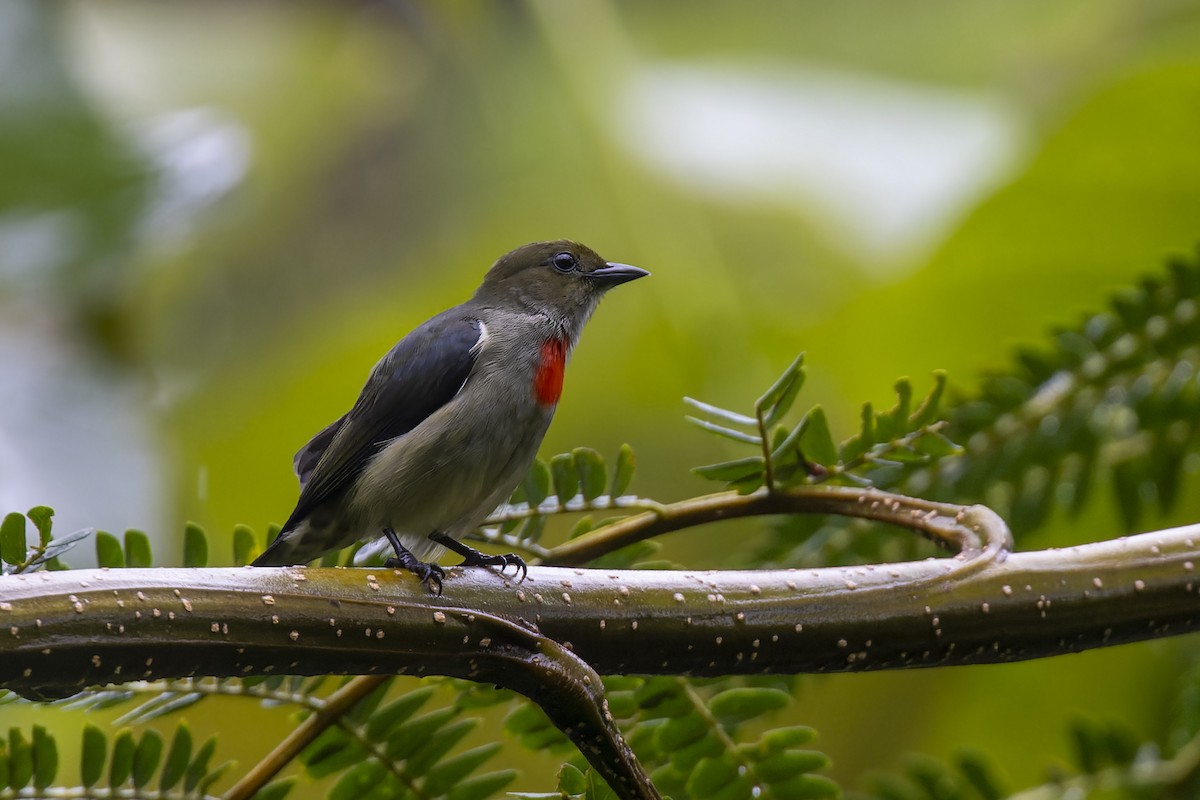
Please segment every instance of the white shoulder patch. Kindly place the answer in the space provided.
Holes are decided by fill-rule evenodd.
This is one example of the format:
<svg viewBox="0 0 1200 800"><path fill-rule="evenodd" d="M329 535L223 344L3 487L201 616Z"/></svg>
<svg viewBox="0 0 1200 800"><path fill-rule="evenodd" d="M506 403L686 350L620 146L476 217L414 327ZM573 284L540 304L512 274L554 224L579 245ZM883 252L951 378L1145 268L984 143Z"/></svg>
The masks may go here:
<svg viewBox="0 0 1200 800"><path fill-rule="evenodd" d="M477 356L482 350L489 337L489 333L485 324L482 320L476 320L479 327L480 336L474 345L470 348L470 352L473 356Z"/></svg>

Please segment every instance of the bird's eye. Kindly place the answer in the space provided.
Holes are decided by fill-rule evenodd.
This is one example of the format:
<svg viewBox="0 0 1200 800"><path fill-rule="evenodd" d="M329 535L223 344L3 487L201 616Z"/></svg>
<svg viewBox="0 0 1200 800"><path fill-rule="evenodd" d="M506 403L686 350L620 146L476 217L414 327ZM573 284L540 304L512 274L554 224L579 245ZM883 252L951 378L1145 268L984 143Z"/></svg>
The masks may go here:
<svg viewBox="0 0 1200 800"><path fill-rule="evenodd" d="M568 272L574 269L578 265L575 258L570 252L561 252L552 257L551 262L554 268L561 272Z"/></svg>

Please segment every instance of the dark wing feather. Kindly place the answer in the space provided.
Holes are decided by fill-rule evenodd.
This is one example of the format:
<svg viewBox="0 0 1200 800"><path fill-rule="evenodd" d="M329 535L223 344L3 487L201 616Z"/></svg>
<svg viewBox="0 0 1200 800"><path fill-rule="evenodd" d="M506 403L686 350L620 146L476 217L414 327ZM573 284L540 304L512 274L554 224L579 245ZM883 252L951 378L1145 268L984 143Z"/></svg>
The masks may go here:
<svg viewBox="0 0 1200 800"><path fill-rule="evenodd" d="M303 485L296 508L282 530L290 530L319 506L347 489L376 454L392 440L410 431L453 398L465 384L476 361L477 349L482 333L480 322L453 309L428 321L405 337L376 365L353 408L342 419L323 430L297 454L295 463Z"/></svg>
<svg viewBox="0 0 1200 800"><path fill-rule="evenodd" d="M293 462L294 470L299 480L301 489L306 485L312 473L320 459L345 421L348 415L344 415L319 432L295 454Z"/></svg>

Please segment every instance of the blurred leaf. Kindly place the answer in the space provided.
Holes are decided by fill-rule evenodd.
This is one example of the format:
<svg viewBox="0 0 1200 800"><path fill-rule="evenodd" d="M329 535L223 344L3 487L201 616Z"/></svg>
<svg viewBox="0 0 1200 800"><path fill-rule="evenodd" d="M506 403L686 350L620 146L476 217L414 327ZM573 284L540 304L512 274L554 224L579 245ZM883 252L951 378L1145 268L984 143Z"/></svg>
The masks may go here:
<svg viewBox="0 0 1200 800"><path fill-rule="evenodd" d="M741 443L756 445L761 444L761 437L733 429L691 416L685 416L686 421L702 429L728 439Z"/></svg>
<svg viewBox="0 0 1200 800"><path fill-rule="evenodd" d="M27 786L34 776L34 758L32 745L18 728L9 729L8 743L9 786L18 791Z"/></svg>
<svg viewBox="0 0 1200 800"><path fill-rule="evenodd" d="M233 562L235 566L243 566L250 563L257 554L257 538L253 530L248 526L240 524L234 527L232 540L233 556Z"/></svg>
<svg viewBox="0 0 1200 800"><path fill-rule="evenodd" d="M623 443L618 451L617 464L613 473L612 484L610 491L611 496L615 498L623 496L631 483L636 467L636 457L633 449L629 444Z"/></svg>
<svg viewBox="0 0 1200 800"><path fill-rule="evenodd" d="M191 759L193 743L190 730L186 724L180 724L176 729L162 769L159 787L163 793L170 792L183 778Z"/></svg>
<svg viewBox="0 0 1200 800"><path fill-rule="evenodd" d="M600 453L591 448L580 447L575 448L572 452L582 493L586 501L591 501L605 494L607 479L604 460Z"/></svg>
<svg viewBox="0 0 1200 800"><path fill-rule="evenodd" d="M202 567L208 564L208 545L206 532L198 525L189 521L185 526L184 534L183 565L187 567Z"/></svg>
<svg viewBox="0 0 1200 800"><path fill-rule="evenodd" d="M763 469L763 460L761 456L754 456L698 467L694 467L691 471L700 477L710 480L723 481L738 481L751 476L761 476Z"/></svg>
<svg viewBox="0 0 1200 800"><path fill-rule="evenodd" d="M682 400L688 405L707 415L731 424L746 427L757 427L757 419L686 396Z"/></svg>
<svg viewBox="0 0 1200 800"><path fill-rule="evenodd" d="M114 536L104 531L98 531L95 538L95 547L98 566L105 568L121 568L125 566L125 555L121 548L119 540Z"/></svg>
<svg viewBox="0 0 1200 800"><path fill-rule="evenodd" d="M575 468L573 454L565 453L554 456L550 462L550 469L555 493L561 503L565 504L577 494L579 493L578 474Z"/></svg>
<svg viewBox="0 0 1200 800"><path fill-rule="evenodd" d="M527 502L531 508L535 508L549 496L551 488L551 475L549 466L542 459L535 459L532 463L522 486Z"/></svg>
<svg viewBox="0 0 1200 800"><path fill-rule="evenodd" d="M126 566L133 568L146 568L152 566L151 550L149 537L142 531L131 529L126 531L124 538L124 546Z"/></svg>
<svg viewBox="0 0 1200 800"><path fill-rule="evenodd" d="M80 761L80 768L81 782L84 787L92 787L102 776L107 754L107 738L103 730L91 723L86 723L83 728Z"/></svg>
<svg viewBox="0 0 1200 800"><path fill-rule="evenodd" d="M799 445L806 458L812 462L828 466L832 466L838 464L838 450L833 438L823 409L819 405L813 407L806 415L800 424L804 429L799 440Z"/></svg>
<svg viewBox="0 0 1200 800"><path fill-rule="evenodd" d="M45 728L39 725L34 725L32 729L32 740L31 744L33 763L33 782L36 789L41 790L52 785L56 776L58 767L58 754L56 742L47 732Z"/></svg>
<svg viewBox="0 0 1200 800"><path fill-rule="evenodd" d="M39 534L39 542L43 545L49 543L52 537L52 519L54 515L54 510L48 506L40 505L27 510L26 515L33 523Z"/></svg>
<svg viewBox="0 0 1200 800"><path fill-rule="evenodd" d="M139 789L147 785L157 770L159 766L163 751L163 740L161 735L153 729L149 729L144 732L134 752L131 775L134 787Z"/></svg>

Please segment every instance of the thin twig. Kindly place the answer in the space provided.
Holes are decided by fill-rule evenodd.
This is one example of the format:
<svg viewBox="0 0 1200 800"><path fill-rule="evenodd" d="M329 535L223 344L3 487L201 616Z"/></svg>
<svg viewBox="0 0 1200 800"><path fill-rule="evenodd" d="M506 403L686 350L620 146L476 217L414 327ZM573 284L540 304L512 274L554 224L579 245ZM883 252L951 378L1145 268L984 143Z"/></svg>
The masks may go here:
<svg viewBox="0 0 1200 800"><path fill-rule="evenodd" d="M269 753L249 770L238 782L225 793L222 800L247 800L260 790L326 729L336 724L362 700L389 680L391 676L367 675L354 678L329 696L321 707L315 711Z"/></svg>

